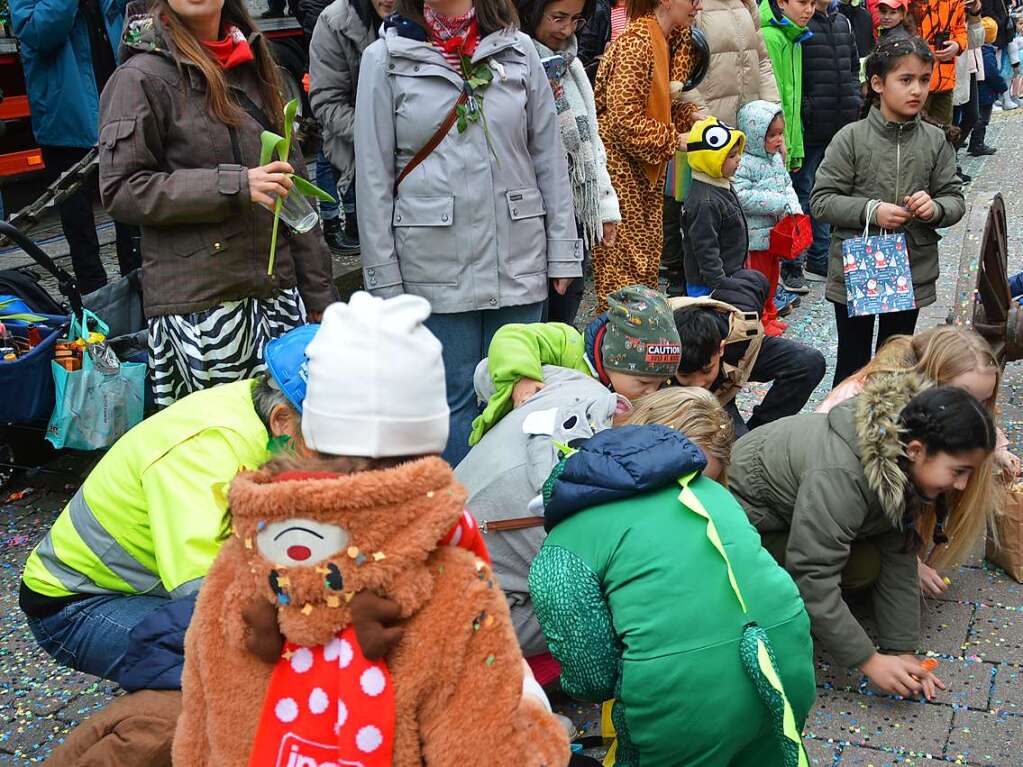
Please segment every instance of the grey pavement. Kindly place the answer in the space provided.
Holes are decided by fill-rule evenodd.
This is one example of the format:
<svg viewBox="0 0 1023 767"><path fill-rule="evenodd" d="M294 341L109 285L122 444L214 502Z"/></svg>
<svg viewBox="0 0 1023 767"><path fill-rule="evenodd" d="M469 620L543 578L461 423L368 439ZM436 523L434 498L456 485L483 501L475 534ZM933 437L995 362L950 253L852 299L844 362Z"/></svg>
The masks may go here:
<svg viewBox="0 0 1023 767"><path fill-rule="evenodd" d="M894 699L870 688L864 679L832 664L824 654L817 657L818 699L804 729L811 765L851 767L914 765L926 767L949 764L1023 766L1023 588L983 559L983 546L957 572L949 573L953 586L943 599L926 601L923 651L934 655L942 662L937 673L949 683L949 690L932 703ZM117 691L115 685L61 668L36 647L17 605L18 583L24 560L70 496L85 470L82 456L67 456L23 479L16 488L34 488L19 500L0 492L0 765L15 767L41 762L74 725L106 704ZM989 133L989 143L999 147L998 155L985 159L964 158L963 167L976 178L966 193L971 200L1002 190L1009 214L1010 272L1023 268L1023 181L1023 113L995 114ZM828 391L836 347L833 313L818 284L790 318L788 336L820 348L829 362L829 371L810 404L818 403ZM965 226L950 229L942 245L942 273L937 304L923 311L920 328L942 323L952 303ZM1003 425L1017 453L1023 446L1023 381L1019 364L1009 364L1000 395ZM583 731L596 732L599 718L596 707L559 701L558 708L571 716ZM742 397L740 405L748 409L764 391L756 389ZM352 269L353 259L337 260L337 271ZM110 243L113 233L101 228L101 237ZM49 244L60 254L60 238ZM49 237L60 234L51 226Z"/></svg>

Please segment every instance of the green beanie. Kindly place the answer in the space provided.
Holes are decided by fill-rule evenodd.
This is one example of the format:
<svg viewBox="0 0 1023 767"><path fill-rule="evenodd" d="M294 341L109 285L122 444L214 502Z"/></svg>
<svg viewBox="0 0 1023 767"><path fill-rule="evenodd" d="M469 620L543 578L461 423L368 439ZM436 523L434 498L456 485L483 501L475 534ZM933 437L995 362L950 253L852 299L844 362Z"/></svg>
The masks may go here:
<svg viewBox="0 0 1023 767"><path fill-rule="evenodd" d="M600 351L603 367L607 370L639 376L656 376L673 377L676 373L681 357L680 341L672 313L663 295L644 286L632 285L618 290L608 296L608 320Z"/></svg>

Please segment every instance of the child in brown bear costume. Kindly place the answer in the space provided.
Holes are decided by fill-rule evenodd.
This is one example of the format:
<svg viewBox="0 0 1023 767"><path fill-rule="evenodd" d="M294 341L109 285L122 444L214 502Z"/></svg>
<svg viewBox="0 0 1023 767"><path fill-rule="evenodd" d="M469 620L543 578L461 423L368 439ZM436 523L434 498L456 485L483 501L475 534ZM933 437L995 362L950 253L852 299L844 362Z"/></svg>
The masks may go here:
<svg viewBox="0 0 1023 767"><path fill-rule="evenodd" d="M259 471L239 474L229 492L232 532L205 580L186 639L182 713L173 743L173 764L182 767L464 767L490 765L563 767L569 760L568 738L524 669L503 595L487 564L464 549L437 544L462 518L465 493L438 454L446 446L448 417L440 345L422 324L430 309L424 299L405 295L386 301L359 292L348 305L333 304L309 348L309 383L302 416L303 442ZM382 660L370 660L352 625L351 610L355 593L375 593L397 604L405 621L399 641ZM287 642L276 664L268 664L251 651L253 619L244 617L254 599L276 606L278 624Z"/></svg>

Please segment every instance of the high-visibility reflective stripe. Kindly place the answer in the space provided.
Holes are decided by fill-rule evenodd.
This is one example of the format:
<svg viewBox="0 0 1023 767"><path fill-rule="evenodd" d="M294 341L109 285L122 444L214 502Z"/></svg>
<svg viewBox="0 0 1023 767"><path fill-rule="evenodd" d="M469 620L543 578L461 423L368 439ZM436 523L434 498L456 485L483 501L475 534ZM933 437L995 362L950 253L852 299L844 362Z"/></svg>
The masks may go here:
<svg viewBox="0 0 1023 767"><path fill-rule="evenodd" d="M81 488L68 504L68 512L72 525L83 543L103 565L137 592L160 596L169 596L163 587L160 578L142 565L125 550L117 540L112 537L98 521L85 500ZM69 571L56 556L50 541L49 546L49 556L43 556L42 560L49 571L67 585L58 570ZM81 580L75 588L67 587L77 593L110 593L89 581L85 575L77 573Z"/></svg>
<svg viewBox="0 0 1023 767"><path fill-rule="evenodd" d="M35 551L40 561L45 568L65 589L73 594L105 594L110 592L94 583L80 572L66 566L59 558L54 549L52 539L52 531L49 531Z"/></svg>

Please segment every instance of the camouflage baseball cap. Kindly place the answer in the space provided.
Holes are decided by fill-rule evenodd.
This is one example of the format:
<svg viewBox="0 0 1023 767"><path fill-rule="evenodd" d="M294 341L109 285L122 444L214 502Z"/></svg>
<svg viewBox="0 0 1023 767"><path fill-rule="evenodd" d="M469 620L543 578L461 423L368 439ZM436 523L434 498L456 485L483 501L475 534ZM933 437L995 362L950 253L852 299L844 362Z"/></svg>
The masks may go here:
<svg viewBox="0 0 1023 767"><path fill-rule="evenodd" d="M645 286L633 285L618 290L608 296L608 323L601 350L604 369L639 376L655 376L674 377L681 358L680 342L672 313L663 295Z"/></svg>

